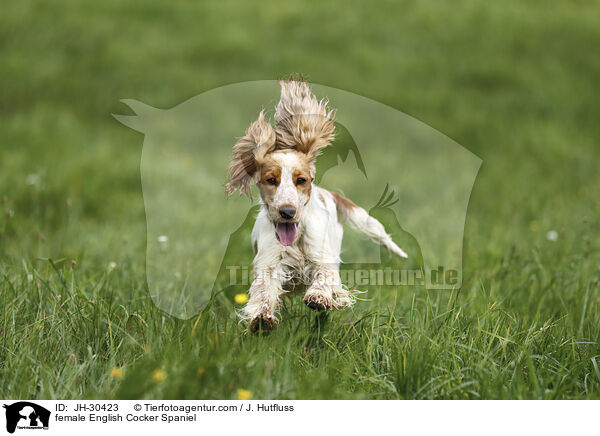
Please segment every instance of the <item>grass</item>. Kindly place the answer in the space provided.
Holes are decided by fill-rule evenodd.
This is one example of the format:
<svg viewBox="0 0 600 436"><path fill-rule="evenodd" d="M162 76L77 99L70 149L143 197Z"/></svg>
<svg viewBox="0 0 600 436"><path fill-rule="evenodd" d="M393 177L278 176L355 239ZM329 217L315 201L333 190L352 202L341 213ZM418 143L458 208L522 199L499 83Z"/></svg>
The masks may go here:
<svg viewBox="0 0 600 436"><path fill-rule="evenodd" d="M495 4L463 0L448 6L434 1L378 4L363 10L360 1L342 4L223 1L218 3L109 1L93 4L64 0L53 4L25 0L5 5L0 20L0 68L2 72L0 146L0 394L7 398L236 398L238 388L250 390L255 398L381 398L483 398L600 398L600 279L599 126L600 62L595 50L600 43L600 6L593 2L504 2ZM280 328L268 337L245 336L235 316L236 305L230 293L221 292L201 315L183 322L156 309L147 290L145 270L146 223L139 176L142 136L119 125L109 114L126 112L118 99L131 97L165 109L202 92L228 83L281 77L293 72L307 73L313 81L367 96L414 116L457 141L484 160L470 202L465 232L463 288L452 293L411 289L393 293L369 290L370 301L361 301L352 309L322 317L312 314L296 299L287 304ZM151 374L162 369L167 379L158 383ZM112 368L123 368L123 378L110 377ZM545 238L550 229L559 232L555 243Z"/></svg>

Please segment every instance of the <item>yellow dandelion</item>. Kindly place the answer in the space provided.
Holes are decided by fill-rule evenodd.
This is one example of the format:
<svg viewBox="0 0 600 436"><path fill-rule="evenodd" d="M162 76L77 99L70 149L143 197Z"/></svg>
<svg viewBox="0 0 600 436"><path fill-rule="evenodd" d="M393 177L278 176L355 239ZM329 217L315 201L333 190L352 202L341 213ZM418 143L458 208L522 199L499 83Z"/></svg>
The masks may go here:
<svg viewBox="0 0 600 436"><path fill-rule="evenodd" d="M234 299L236 303L241 305L246 303L247 302L249 298L247 294L243 293L241 293L235 295Z"/></svg>
<svg viewBox="0 0 600 436"><path fill-rule="evenodd" d="M123 376L123 370L119 368L112 368L110 372L110 376L113 378L117 379L121 379Z"/></svg>
<svg viewBox="0 0 600 436"><path fill-rule="evenodd" d="M153 370L152 376L153 380L158 383L162 383L167 377L166 373L162 370L158 369L154 371Z"/></svg>
<svg viewBox="0 0 600 436"><path fill-rule="evenodd" d="M199 376L201 376L205 374L205 369L201 367L199 369L198 367L197 374Z"/></svg>
<svg viewBox="0 0 600 436"><path fill-rule="evenodd" d="M243 389L239 389L237 390L238 400L250 400L252 397L252 392L248 390Z"/></svg>
<svg viewBox="0 0 600 436"><path fill-rule="evenodd" d="M539 229L539 225L538 221L534 220L529 223L530 230L533 232L537 232Z"/></svg>

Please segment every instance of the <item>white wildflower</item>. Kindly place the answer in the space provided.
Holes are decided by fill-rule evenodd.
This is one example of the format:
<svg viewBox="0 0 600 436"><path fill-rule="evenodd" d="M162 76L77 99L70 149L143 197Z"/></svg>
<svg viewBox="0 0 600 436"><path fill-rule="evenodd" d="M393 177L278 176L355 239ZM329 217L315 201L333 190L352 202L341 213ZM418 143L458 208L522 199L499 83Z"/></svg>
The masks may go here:
<svg viewBox="0 0 600 436"><path fill-rule="evenodd" d="M37 185L41 183L41 176L38 174L37 174L31 173L33 174L28 174L26 177L26 184L29 185Z"/></svg>

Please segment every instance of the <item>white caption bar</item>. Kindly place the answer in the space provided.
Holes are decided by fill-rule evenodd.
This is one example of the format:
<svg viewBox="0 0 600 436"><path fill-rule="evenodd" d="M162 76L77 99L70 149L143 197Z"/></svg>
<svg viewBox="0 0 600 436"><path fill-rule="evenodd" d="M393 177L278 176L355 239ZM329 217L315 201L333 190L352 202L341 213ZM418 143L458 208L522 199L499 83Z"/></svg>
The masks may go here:
<svg viewBox="0 0 600 436"><path fill-rule="evenodd" d="M357 434L369 436L378 432L389 434L390 430L406 434L504 435L517 431L521 434L579 434L596 428L593 420L599 404L593 401L329 401L151 401L89 401L1 400L4 407L0 420L0 434L39 435L35 430L45 430L42 435L107 435L131 434L135 432L158 434L165 432L172 434L266 434L305 435L311 431L330 431L334 434Z"/></svg>

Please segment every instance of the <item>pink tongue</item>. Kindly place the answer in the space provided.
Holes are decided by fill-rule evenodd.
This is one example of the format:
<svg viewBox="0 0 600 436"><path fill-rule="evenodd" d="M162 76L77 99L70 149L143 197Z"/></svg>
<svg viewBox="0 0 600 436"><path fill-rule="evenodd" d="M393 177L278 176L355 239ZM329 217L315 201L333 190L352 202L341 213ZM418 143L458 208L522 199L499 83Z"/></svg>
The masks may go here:
<svg viewBox="0 0 600 436"><path fill-rule="evenodd" d="M276 232L282 245L287 246L292 245L296 237L297 233L297 223L276 223Z"/></svg>

